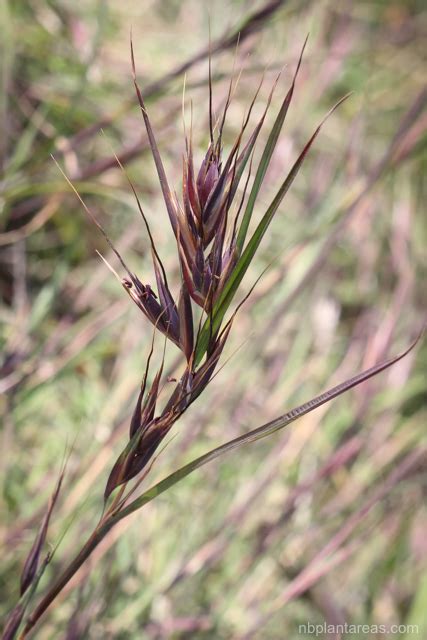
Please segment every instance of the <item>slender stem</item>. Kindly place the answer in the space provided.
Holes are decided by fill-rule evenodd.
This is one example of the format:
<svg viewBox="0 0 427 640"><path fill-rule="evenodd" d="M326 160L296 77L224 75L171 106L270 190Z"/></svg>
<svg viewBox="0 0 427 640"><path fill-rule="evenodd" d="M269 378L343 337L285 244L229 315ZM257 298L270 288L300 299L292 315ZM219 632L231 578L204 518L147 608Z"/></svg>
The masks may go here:
<svg viewBox="0 0 427 640"><path fill-rule="evenodd" d="M110 517L101 525L96 528L78 554L60 576L29 617L22 632L19 636L19 640L24 640L28 634L51 604L80 568L89 557L101 541L118 521Z"/></svg>

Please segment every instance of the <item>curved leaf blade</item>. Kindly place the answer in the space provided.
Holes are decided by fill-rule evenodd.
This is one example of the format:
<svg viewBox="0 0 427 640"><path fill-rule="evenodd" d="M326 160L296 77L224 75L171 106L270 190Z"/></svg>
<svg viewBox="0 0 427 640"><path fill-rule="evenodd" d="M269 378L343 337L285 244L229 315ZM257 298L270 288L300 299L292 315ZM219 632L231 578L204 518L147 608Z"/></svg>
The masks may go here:
<svg viewBox="0 0 427 640"><path fill-rule="evenodd" d="M424 328L405 351L390 359L374 366L339 384L316 397L269 422L247 433L235 438L197 458L175 471L145 492L116 515L113 524L136 511L199 468L219 457L245 444L251 443L268 436L282 429L298 419L378 374L387 369L402 359L412 351L418 343L424 332Z"/></svg>

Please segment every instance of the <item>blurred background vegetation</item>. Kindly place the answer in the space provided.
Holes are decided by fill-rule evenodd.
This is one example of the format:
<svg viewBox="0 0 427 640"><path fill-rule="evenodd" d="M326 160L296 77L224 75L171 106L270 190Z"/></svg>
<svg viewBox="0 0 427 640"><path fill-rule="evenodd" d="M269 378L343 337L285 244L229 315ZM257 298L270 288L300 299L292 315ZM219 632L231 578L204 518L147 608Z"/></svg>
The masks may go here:
<svg viewBox="0 0 427 640"><path fill-rule="evenodd" d="M200 159L208 144L207 52L211 16L215 109L223 106L235 54L236 34L241 31L235 69L244 69L229 112L225 143L232 141L265 67L266 76L255 111L261 114L276 72L285 65L272 106L269 123L289 85L305 34L310 37L294 101L261 196L259 214L318 122L338 98L350 91L355 93L328 121L244 280L247 291L266 264L273 263L236 320L224 360L244 343L177 427L151 473L152 482L217 444L271 419L322 390L402 349L421 327L426 309L427 234L426 215L427 116L426 61L427 10L421 0L318 1L186 0L134 1L3 0L1 4L0 205L1 375L1 538L0 614L5 614L18 599L19 576L67 447L72 447L64 488L48 534L53 545L67 532L40 586L41 592L96 524L108 471L123 446L151 338L151 329L96 254L96 248L119 268L50 157L53 153L143 282L153 282L148 239L125 179L112 156L115 149L136 184L168 272L177 275L176 252L130 79L129 31L132 26L138 74L170 179L178 190L182 172L182 88L186 71L186 111L193 102L195 149ZM297 627L303 623L418 624L420 637L427 637L426 382L427 348L425 341L414 353L362 387L300 420L282 433L247 447L197 472L115 529L42 623L37 638L242 638L275 639L307 637ZM178 372L182 364L171 349L167 363Z"/></svg>

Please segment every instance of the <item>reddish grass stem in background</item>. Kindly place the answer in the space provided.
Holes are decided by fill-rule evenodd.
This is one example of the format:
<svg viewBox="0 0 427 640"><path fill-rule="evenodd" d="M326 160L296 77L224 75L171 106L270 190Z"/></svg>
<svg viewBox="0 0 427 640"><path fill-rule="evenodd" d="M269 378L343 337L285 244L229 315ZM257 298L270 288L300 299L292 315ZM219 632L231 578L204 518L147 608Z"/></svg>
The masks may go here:
<svg viewBox="0 0 427 640"><path fill-rule="evenodd" d="M156 451L177 421L206 388L212 379L231 330L234 318L242 303L226 318L244 276L258 249L262 239L299 171L325 120L348 96L338 101L309 139L252 234L247 240L255 205L292 100L305 46L302 50L291 85L283 100L261 155L252 184L249 188L255 146L266 117L279 77L273 87L264 112L249 134L247 132L259 88L249 106L240 131L227 156L223 159L223 133L233 88L233 76L230 81L227 100L220 119L213 121L211 74L209 74L209 146L199 170L194 166L192 136L185 136L182 202L170 187L141 91L137 82L133 48L131 43L133 79L168 216L176 242L180 274L179 296L173 296L166 272L134 185L128 180L150 241L157 292L130 270L102 227L68 180L89 216L105 236L126 274L120 281L129 296L164 339L162 362L151 383L149 379L154 340L146 363L136 404L130 423L129 440L110 471L104 493L104 508L101 520L82 548L26 620L19 638L24 639L98 545L118 522L139 509L198 468L231 450L269 435L391 366L415 347L419 337L402 354L366 370L274 420L224 444L180 468L133 500L131 496L150 470ZM5 640L16 637L39 580L51 556L40 561L50 516L58 495L63 476L62 472L44 520L26 563L21 581L22 598L10 616L3 636ZM184 371L166 403L158 408L163 379L164 350L169 340L182 352L185 363Z"/></svg>

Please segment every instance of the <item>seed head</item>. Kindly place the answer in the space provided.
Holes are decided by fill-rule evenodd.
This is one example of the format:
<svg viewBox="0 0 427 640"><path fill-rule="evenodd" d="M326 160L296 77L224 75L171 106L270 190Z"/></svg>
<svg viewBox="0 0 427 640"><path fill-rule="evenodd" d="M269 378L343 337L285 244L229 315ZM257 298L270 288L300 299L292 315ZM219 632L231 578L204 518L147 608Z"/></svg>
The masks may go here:
<svg viewBox="0 0 427 640"><path fill-rule="evenodd" d="M151 349L137 403L131 421L129 442L112 469L105 492L105 500L116 487L135 477L146 466L173 425L207 386L213 375L227 340L236 310L223 327L224 316L265 233L321 128L317 128L292 167L249 241L245 242L255 203L291 102L304 49L305 42L292 83L283 101L264 149L247 200L246 194L250 180L254 148L265 119L278 78L271 91L264 112L249 136L245 134L261 84L257 89L239 133L226 158L222 158L222 136L232 92L232 79L223 113L217 124L212 122L212 87L209 73L209 122L210 144L196 176L191 137L186 136L183 170L182 201L170 188L141 92L137 84L132 44L132 64L135 87L165 203L177 246L181 275L181 282L178 300L174 299L168 284L167 277L146 218L133 185L129 180L150 239L158 295L125 267L129 275L122 283L130 296L153 325L182 350L187 362L185 369L164 407L156 414L161 388L163 362L149 389L147 383L153 344ZM193 323L193 303L202 309L198 329L195 335ZM240 184L247 168L243 189L237 198Z"/></svg>

